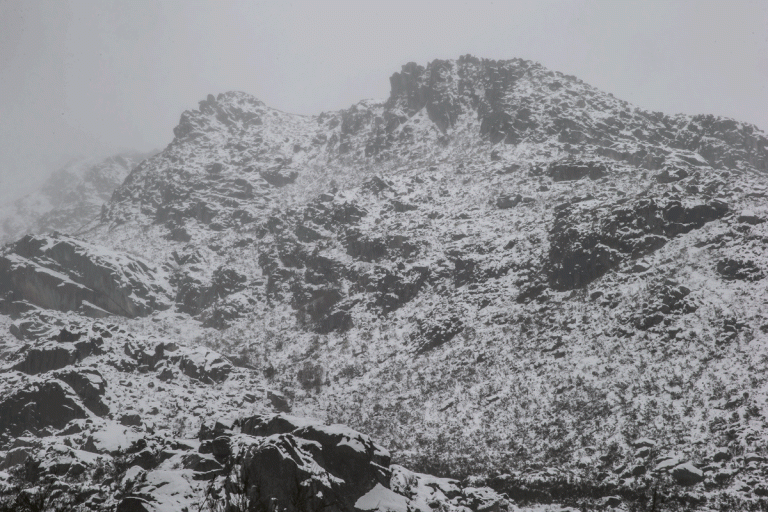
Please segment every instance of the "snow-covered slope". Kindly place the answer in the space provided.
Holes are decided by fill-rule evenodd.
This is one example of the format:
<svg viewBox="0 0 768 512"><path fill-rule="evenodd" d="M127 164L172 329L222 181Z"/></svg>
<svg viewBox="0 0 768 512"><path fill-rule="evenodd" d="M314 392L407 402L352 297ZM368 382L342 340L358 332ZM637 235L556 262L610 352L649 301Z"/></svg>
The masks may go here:
<svg viewBox="0 0 768 512"><path fill-rule="evenodd" d="M411 63L391 77L391 96L384 101L365 100L343 111L302 117L278 111L243 93L223 93L184 113L168 148L138 165L115 191L96 225L83 235L88 242L150 261L168 280L176 307L150 313L152 320L113 318L126 332L215 350L256 373L274 408L349 426L374 437L391 452L393 461L419 471L464 479L465 486L488 485L520 505L553 501L575 506L650 504L653 494L701 507L744 507L765 497L768 453L768 320L765 313L768 225L768 137L756 126L711 116L672 116L642 110L573 78L524 60L492 61L466 56L454 61L435 61L424 67ZM35 336L40 311L32 308L17 319L15 331ZM385 502L398 487L391 483L377 491Z"/></svg>

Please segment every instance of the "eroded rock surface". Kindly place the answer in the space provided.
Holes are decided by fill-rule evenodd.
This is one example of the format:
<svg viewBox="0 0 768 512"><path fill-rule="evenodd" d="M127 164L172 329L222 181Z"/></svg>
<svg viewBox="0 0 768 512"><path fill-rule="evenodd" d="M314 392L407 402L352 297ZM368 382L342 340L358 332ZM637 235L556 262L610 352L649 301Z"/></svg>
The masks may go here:
<svg viewBox="0 0 768 512"><path fill-rule="evenodd" d="M29 235L6 248L0 258L0 287L4 292L3 300L8 302L27 301L40 307L64 311L77 311L88 316L101 317L112 314L128 317L145 316L155 310L168 308L170 288L162 272L138 258L104 249L67 236L54 234L43 236Z"/></svg>

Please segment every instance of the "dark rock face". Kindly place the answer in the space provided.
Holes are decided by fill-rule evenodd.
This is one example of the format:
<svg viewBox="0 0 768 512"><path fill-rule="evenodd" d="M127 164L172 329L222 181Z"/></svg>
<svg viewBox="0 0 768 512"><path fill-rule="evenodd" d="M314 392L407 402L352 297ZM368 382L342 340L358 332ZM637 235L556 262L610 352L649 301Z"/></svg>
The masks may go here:
<svg viewBox="0 0 768 512"><path fill-rule="evenodd" d="M598 227L590 221L589 226L581 225L571 205L562 205L556 209L554 225L550 233L551 244L545 268L551 287L557 290L566 290L580 288L598 278L628 258L636 258L652 252L665 245L670 238L700 228L706 223L723 217L728 211L728 205L718 201L686 207L678 201L672 201L662 206L652 199L645 199L614 207L606 214L602 212Z"/></svg>
<svg viewBox="0 0 768 512"><path fill-rule="evenodd" d="M350 231L346 238L346 243L347 253L351 256L362 260L368 262L376 261L386 257L388 254L388 247L385 241L381 239L368 237L356 231Z"/></svg>
<svg viewBox="0 0 768 512"><path fill-rule="evenodd" d="M369 268L345 263L317 254L315 242L336 242L353 258L366 263L394 259L413 260L419 254L420 246L401 235L392 235L385 237L371 237L354 227L367 212L354 203L336 201L331 195L311 203L301 212L297 212L281 220L269 219L264 229L273 236L259 256L259 261L263 274L268 276L267 295L270 299L283 300L290 296L290 304L296 310L298 325L317 333L343 332L353 327L352 317L348 310L354 305L350 297L360 291L373 297L366 307L389 314L414 298L429 278L429 270L425 267L400 265L395 269L379 265ZM364 185L371 193L378 194L392 188L384 181L375 177ZM321 227L327 234L322 235L318 232Z"/></svg>
<svg viewBox="0 0 768 512"><path fill-rule="evenodd" d="M294 171L289 171L278 169L277 170L263 171L260 174L263 179L268 183L276 187L283 187L295 182L295 181L298 176L298 172Z"/></svg>
<svg viewBox="0 0 768 512"><path fill-rule="evenodd" d="M663 184L671 183L679 181L688 177L688 172L684 169L664 169L662 172L655 176L656 181Z"/></svg>
<svg viewBox="0 0 768 512"><path fill-rule="evenodd" d="M160 380L171 380L175 374L170 367L175 364L183 375L206 384L221 383L228 378L233 369L232 363L219 353L200 347L190 350L180 350L174 343L160 343L153 346L141 344L125 343L124 348L124 354L134 360L130 363L140 369L158 371Z"/></svg>
<svg viewBox="0 0 768 512"><path fill-rule="evenodd" d="M157 309L167 309L170 305L168 301L169 288L157 271L138 259L130 256L100 249L72 238L61 235L38 236L28 235L10 247L0 258L0 289L7 290L5 300L10 302L24 300L41 307L65 311L79 311L88 316L100 317L112 314L129 317L144 316Z"/></svg>
<svg viewBox="0 0 768 512"><path fill-rule="evenodd" d="M92 412L98 416L103 417L109 413L109 407L103 403L102 398L106 391L107 387L107 382L98 370L90 368L73 368L54 373L56 378L68 384L82 400L84 405Z"/></svg>
<svg viewBox="0 0 768 512"><path fill-rule="evenodd" d="M498 197L496 201L496 206L501 209L507 209L512 208L520 204L522 200L522 196L518 194L519 195L511 196L503 195Z"/></svg>
<svg viewBox="0 0 768 512"><path fill-rule="evenodd" d="M150 512L155 509L146 499L135 497L126 497L121 500L116 509L116 512Z"/></svg>
<svg viewBox="0 0 768 512"><path fill-rule="evenodd" d="M580 162L576 161L572 162L567 161L565 162L556 162L549 165L548 172L549 176L556 182L578 180L587 177L592 180L596 180L605 176L609 173L606 164L598 162Z"/></svg>
<svg viewBox="0 0 768 512"><path fill-rule="evenodd" d="M247 278L233 269L222 266L215 270L212 276L210 284L205 284L196 278L185 274L177 280L176 303L180 310L197 316L205 309L211 306L219 300L245 289Z"/></svg>
<svg viewBox="0 0 768 512"><path fill-rule="evenodd" d="M32 380L25 386L7 395L0 398L0 435L20 436L27 430L37 435L42 434L45 429L61 429L74 419L86 418L87 414L73 393L56 381L44 381Z"/></svg>
<svg viewBox="0 0 768 512"><path fill-rule="evenodd" d="M360 291L369 294L373 300L368 305L369 309L376 309L386 314L396 310L414 298L425 284L429 276L429 269L425 267L414 267L397 271L393 271L385 267L377 266L370 271L360 275L352 291Z"/></svg>
<svg viewBox="0 0 768 512"><path fill-rule="evenodd" d="M449 318L434 319L421 323L412 337L412 341L416 346L416 354L422 354L447 343L457 335L464 330L464 323L457 317L447 317Z"/></svg>
<svg viewBox="0 0 768 512"><path fill-rule="evenodd" d="M732 259L723 259L717 263L716 270L724 279L729 280L757 281L764 278L765 274L759 266L754 262L750 260L744 261L739 261Z"/></svg>
<svg viewBox="0 0 768 512"><path fill-rule="evenodd" d="M267 398L271 404L274 409L280 412L286 413L290 413L292 408L289 401L286 396L281 393L273 391L267 391Z"/></svg>
<svg viewBox="0 0 768 512"><path fill-rule="evenodd" d="M227 379L232 370L232 366L230 362L220 355L214 352L205 350L198 350L197 352L181 356L179 360L179 367L183 373L191 378L203 381L209 383L220 383Z"/></svg>
<svg viewBox="0 0 768 512"><path fill-rule="evenodd" d="M672 470L672 476L677 483L684 486L693 486L703 481L704 477L702 471L689 463L683 464L676 467Z"/></svg>
<svg viewBox="0 0 768 512"><path fill-rule="evenodd" d="M96 336L81 341L79 335L75 337L64 328L58 337L54 340L32 348L26 352L23 360L16 364L13 368L26 374L33 375L59 369L83 360L90 355L100 353L103 340Z"/></svg>
<svg viewBox="0 0 768 512"><path fill-rule="evenodd" d="M251 501L265 506L270 499L275 501L281 509L293 511L316 507L332 507L338 510L355 510L355 502L379 483L388 486L390 457L388 452L371 441L369 437L339 425L327 426L290 417L278 416L272 418L254 417L245 419L243 423L243 433L266 437L263 443L251 445L247 450L243 463L244 480L249 483ZM252 443L246 439L247 446Z"/></svg>

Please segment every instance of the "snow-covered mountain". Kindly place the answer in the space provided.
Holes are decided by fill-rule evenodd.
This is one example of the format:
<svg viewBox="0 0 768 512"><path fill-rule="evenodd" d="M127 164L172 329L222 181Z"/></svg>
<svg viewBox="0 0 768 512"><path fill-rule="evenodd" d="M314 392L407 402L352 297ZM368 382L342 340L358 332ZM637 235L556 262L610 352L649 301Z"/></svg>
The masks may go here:
<svg viewBox="0 0 768 512"><path fill-rule="evenodd" d="M40 188L24 196L0 205L0 243L12 241L27 233L42 233L55 231L75 233L99 217L102 205L110 199L112 193L139 162L150 155L136 152L117 154L106 159L80 157L73 160L63 167L50 175Z"/></svg>
<svg viewBox="0 0 768 512"><path fill-rule="evenodd" d="M768 413L766 279L768 137L755 126L714 116L671 116L634 107L578 80L525 60L493 61L468 57L405 67L391 77L391 95L384 101L365 100L343 111L301 117L272 109L245 92L212 95L182 116L170 145L134 168L103 208L99 222L77 238L62 235L28 236L6 247L0 259L7 367L1 409L21 418L0 427L7 469L25 461L82 496L91 509L174 510L238 497L266 506L273 497L278 508L510 510L556 503L568 508L689 506L717 510L756 506L768 495ZM44 389L72 400L71 413L56 421L30 412ZM84 378L103 391L77 391ZM132 439L119 446L98 445L123 436ZM64 457L68 469L52 469ZM103 405L87 407L96 395Z"/></svg>

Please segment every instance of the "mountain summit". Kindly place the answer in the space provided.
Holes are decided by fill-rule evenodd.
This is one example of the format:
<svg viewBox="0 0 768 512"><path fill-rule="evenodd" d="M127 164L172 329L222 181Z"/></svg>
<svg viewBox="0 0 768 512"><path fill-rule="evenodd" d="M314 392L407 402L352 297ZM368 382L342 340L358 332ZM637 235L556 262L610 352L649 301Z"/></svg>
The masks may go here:
<svg viewBox="0 0 768 512"><path fill-rule="evenodd" d="M35 478L78 487L91 508L118 506L118 510L167 510L246 499L253 508L367 510L513 510L552 502L575 508L660 506L661 501L702 509L743 508L764 500L768 430L768 320L765 314L768 226L768 138L758 127L725 118L652 113L528 60L494 61L468 57L406 65L391 77L391 97L313 116L285 114L240 91L209 96L183 115L166 149L136 165L102 209L99 223L77 238L61 234L29 236L5 247L0 257L1 318L8 331L1 412L0 441L3 468L35 467ZM48 414L39 407L51 395L67 414Z"/></svg>

